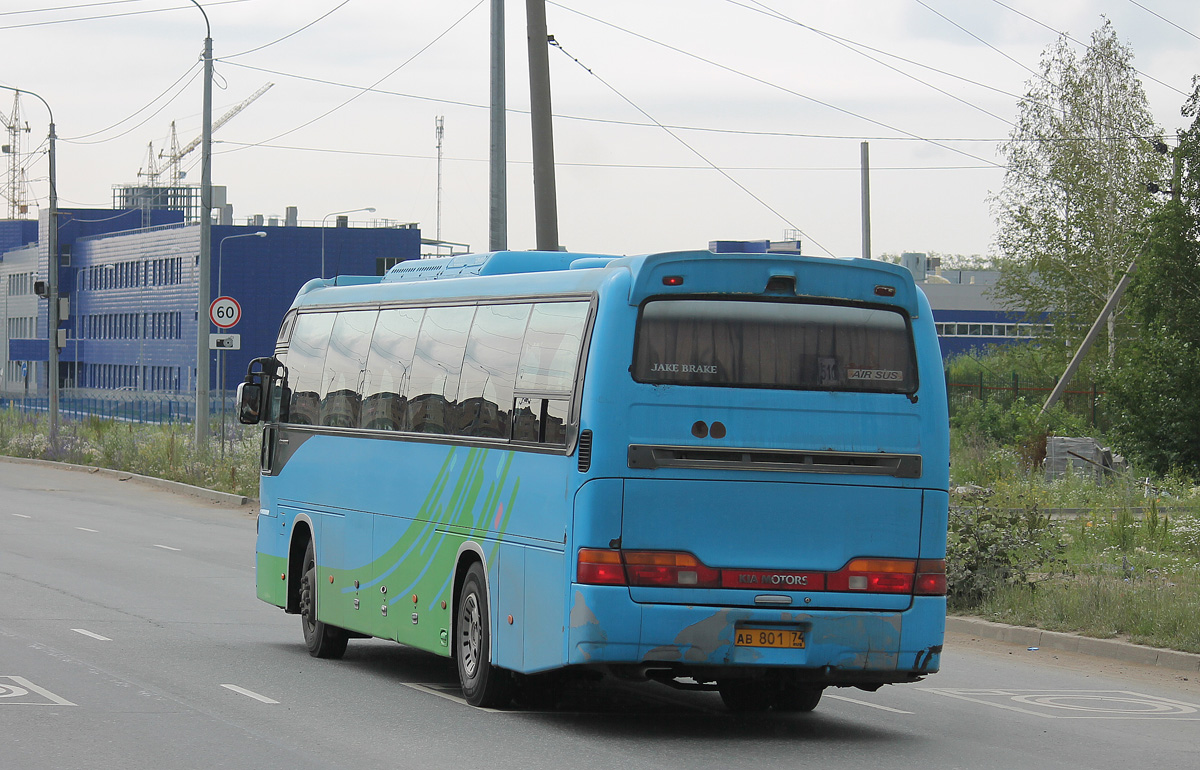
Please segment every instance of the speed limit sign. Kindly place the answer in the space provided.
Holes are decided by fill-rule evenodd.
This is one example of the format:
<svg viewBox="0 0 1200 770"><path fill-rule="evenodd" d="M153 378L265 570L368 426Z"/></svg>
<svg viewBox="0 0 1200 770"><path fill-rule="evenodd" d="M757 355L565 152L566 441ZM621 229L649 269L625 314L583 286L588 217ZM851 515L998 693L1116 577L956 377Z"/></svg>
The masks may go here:
<svg viewBox="0 0 1200 770"><path fill-rule="evenodd" d="M214 299L210 306L210 319L216 327L226 329L234 326L240 321L241 311L239 303L231 297L224 296Z"/></svg>

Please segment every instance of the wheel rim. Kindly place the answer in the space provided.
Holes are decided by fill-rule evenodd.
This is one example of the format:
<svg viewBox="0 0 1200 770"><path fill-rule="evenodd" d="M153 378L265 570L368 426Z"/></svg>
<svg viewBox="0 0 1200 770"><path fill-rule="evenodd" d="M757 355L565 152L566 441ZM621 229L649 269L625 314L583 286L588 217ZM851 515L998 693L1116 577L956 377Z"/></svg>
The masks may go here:
<svg viewBox="0 0 1200 770"><path fill-rule="evenodd" d="M460 617L460 658L463 670L467 678L473 678L478 668L480 659L482 643L482 615L476 592L469 592L464 600Z"/></svg>
<svg viewBox="0 0 1200 770"><path fill-rule="evenodd" d="M315 615L313 611L314 575L311 566L304 574L301 585L299 600L299 608L306 635L311 635L315 627Z"/></svg>

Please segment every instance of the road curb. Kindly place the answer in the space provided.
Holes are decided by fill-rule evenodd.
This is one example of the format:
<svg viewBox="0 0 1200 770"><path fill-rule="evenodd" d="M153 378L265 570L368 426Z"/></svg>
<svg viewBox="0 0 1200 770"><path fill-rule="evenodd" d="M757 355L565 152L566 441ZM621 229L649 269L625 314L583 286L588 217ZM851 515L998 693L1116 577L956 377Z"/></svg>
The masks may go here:
<svg viewBox="0 0 1200 770"><path fill-rule="evenodd" d="M114 477L121 481L131 480L151 486L224 504L243 506L251 504L254 500L245 496L221 492L174 481L106 468L35 459L6 456L0 456L0 461L21 464L40 465L79 472L98 473Z"/></svg>
<svg viewBox="0 0 1200 770"><path fill-rule="evenodd" d="M1069 633L1057 632L1028 627L1013 626L970 617L948 616L946 624L947 631L974 635L983 638L1047 650L1057 650L1101 657L1121 662L1155 666L1175 670L1200 673L1200 654L1189 653L1135 644L1118 640L1093 638Z"/></svg>

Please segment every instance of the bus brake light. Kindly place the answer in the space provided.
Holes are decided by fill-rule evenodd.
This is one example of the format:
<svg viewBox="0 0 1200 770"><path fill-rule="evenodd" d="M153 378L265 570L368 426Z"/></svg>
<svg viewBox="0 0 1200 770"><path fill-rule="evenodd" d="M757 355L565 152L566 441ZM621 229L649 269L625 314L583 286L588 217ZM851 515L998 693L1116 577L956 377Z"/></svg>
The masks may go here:
<svg viewBox="0 0 1200 770"><path fill-rule="evenodd" d="M578 581L581 583L599 585L627 585L626 579L619 551L602 549L585 549L579 550L577 565Z"/></svg>

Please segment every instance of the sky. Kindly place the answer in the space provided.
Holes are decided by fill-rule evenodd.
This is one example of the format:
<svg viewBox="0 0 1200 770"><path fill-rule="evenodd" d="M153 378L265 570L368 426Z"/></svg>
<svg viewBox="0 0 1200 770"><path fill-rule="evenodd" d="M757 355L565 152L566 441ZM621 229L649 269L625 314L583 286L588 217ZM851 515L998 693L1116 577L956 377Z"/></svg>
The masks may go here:
<svg viewBox="0 0 1200 770"><path fill-rule="evenodd" d="M799 230L805 254L862 255L860 144L869 143L872 256L910 251L986 256L993 252L995 224L989 199L1004 183L1003 157L998 153L1045 51L1063 34L1085 43L1107 17L1134 54L1153 114L1168 135L1189 123L1179 112L1200 69L1200 3L1188 0L689 0L547 0L547 27L557 44L549 49L560 244L571 251L622 254L706 247L711 240L782 239ZM219 118L268 83L275 85L213 133L213 184L226 186L237 224L254 214L279 217L296 205L302 223L318 224L334 212L375 207L350 219L419 223L423 235L487 250L489 237L490 0L200 0L211 24L215 65L213 118ZM179 0L9 0L0 11L0 84L40 94L54 111L60 207L111 207L113 185L136 183L160 151L170 149L172 122L181 146L201 135L204 18L194 4ZM506 2L508 248L535 247L525 3ZM47 109L28 95L20 100L28 195L34 209L48 205ZM188 182L200 182L200 149L180 161ZM440 196L436 123L443 118ZM11 117L12 94L0 91L0 112Z"/></svg>

